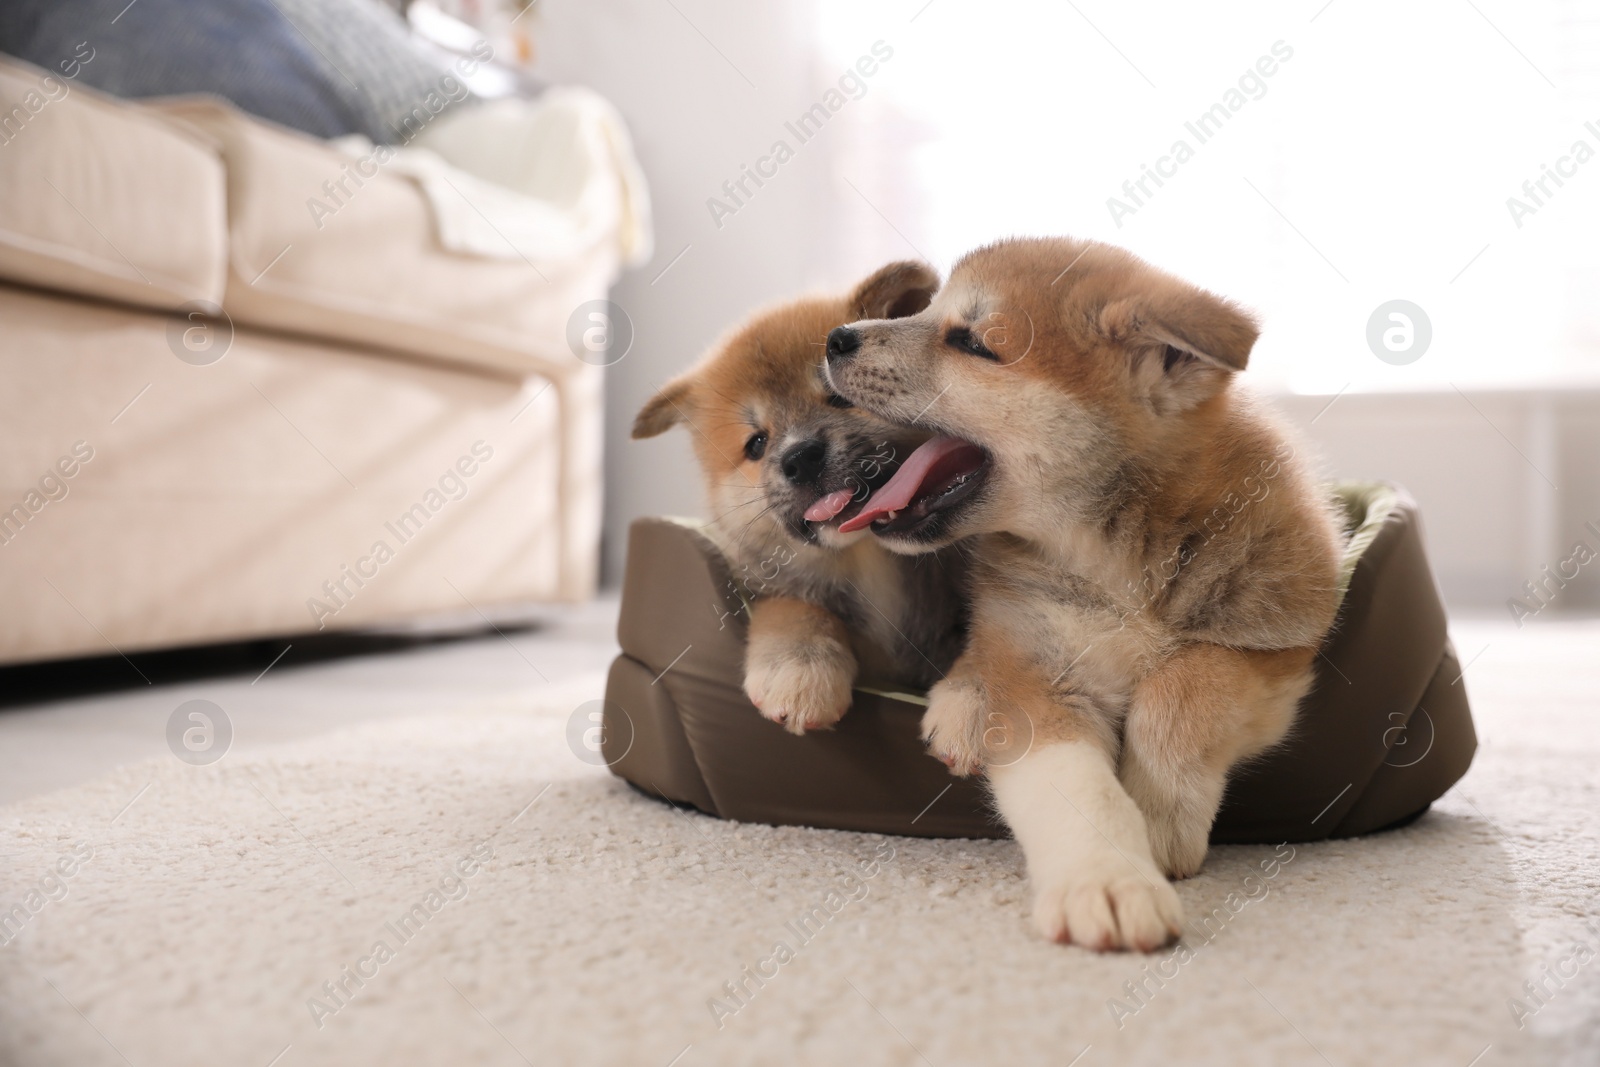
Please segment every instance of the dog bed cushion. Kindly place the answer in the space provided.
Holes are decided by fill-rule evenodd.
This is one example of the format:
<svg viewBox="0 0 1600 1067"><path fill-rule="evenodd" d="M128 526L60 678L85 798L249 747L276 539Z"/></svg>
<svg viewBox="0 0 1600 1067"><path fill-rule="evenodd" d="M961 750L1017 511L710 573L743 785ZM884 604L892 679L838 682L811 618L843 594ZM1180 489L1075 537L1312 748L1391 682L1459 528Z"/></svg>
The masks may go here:
<svg viewBox="0 0 1600 1067"><path fill-rule="evenodd" d="M730 564L696 522L652 517L632 526L618 633L622 651L610 670L600 747L612 771L649 794L717 816L745 821L921 836L1006 837L979 777L955 778L925 750L918 733L926 696L858 687L850 710L834 729L795 737L763 718L741 691L748 606L740 597ZM1416 502L1399 486L1373 483L1340 485L1334 490L1345 511L1347 540L1338 622L1318 655L1315 684L1287 741L1234 771L1211 835L1213 842L1282 842L1353 836L1412 821L1466 772L1477 744L1458 660L1447 635L1445 613L1422 546Z"/></svg>

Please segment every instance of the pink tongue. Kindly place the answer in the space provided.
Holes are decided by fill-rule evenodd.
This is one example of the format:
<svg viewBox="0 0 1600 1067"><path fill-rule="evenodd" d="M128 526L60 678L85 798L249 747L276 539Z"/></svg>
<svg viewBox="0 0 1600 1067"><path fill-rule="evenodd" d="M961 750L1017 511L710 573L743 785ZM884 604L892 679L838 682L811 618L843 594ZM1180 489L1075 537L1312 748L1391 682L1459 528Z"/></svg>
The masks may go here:
<svg viewBox="0 0 1600 1067"><path fill-rule="evenodd" d="M859 513L839 527L841 532L851 532L865 528L878 518L906 507L912 500L934 467L947 457L962 450L974 448L971 444L961 439L947 436L936 436L918 447L898 469L889 481L877 490Z"/></svg>
<svg viewBox="0 0 1600 1067"><path fill-rule="evenodd" d="M804 512L804 519L815 522L825 522L830 520L846 507L854 496L854 491L850 489L841 489L819 499Z"/></svg>

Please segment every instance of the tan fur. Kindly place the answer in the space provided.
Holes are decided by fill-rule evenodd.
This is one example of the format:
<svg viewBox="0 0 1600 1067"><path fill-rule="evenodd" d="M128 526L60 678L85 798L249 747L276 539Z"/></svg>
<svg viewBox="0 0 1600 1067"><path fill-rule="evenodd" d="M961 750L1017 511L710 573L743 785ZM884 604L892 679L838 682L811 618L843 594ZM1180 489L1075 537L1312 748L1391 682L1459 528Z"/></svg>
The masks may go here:
<svg viewBox="0 0 1600 1067"><path fill-rule="evenodd" d="M1143 815L1143 828L1124 827L1115 850L1137 869L1150 859L1175 878L1198 871L1230 768L1283 738L1311 681L1314 653L1334 620L1340 539L1332 513L1285 434L1233 382L1257 336L1254 321L1230 304L1105 245L1061 239L1004 241L963 258L929 308L907 319L852 324L856 350L829 356L829 377L842 395L888 419L910 418L983 447L991 459L980 488L917 530L885 538L897 551L918 552L977 534L969 653L934 691L923 732L958 772L989 762L1003 816L1033 825L1016 804L1053 803L1050 793L1090 788L1047 779L1053 765L1110 766ZM1138 929L1107 929L1099 920L1117 909L1068 907L1066 884L1039 884L1041 930L1057 936L1121 947L1148 947L1150 914L1165 914L1166 892L1149 883L1149 900L1129 905ZM1036 832L1029 864L1106 901L1144 893L1108 853L1075 865L1054 855L1060 844ZM1093 869L1106 883L1083 886L1068 869ZM982 724L995 716L1011 724L997 735ZM988 742L998 735L1008 740L1000 761Z"/></svg>
<svg viewBox="0 0 1600 1067"><path fill-rule="evenodd" d="M832 328L851 320L909 314L924 308L939 284L936 272L919 262L886 265L846 295L798 300L760 313L722 339L699 364L662 388L636 416L634 438L652 437L682 422L690 430L713 512L712 530L733 565L739 594L750 602L745 691L762 713L796 733L833 724L846 711L857 675L888 683L924 687L939 678L959 652L963 627L959 558L952 552L919 562L891 554L865 533L840 534L833 526L804 523L803 510L830 490L855 489L854 510L925 437L927 430L895 425L861 410L832 407L822 372L825 339ZM782 472L784 454L809 441L825 445L826 459L816 485L796 484ZM765 452L752 460L746 446L758 432L766 434Z"/></svg>

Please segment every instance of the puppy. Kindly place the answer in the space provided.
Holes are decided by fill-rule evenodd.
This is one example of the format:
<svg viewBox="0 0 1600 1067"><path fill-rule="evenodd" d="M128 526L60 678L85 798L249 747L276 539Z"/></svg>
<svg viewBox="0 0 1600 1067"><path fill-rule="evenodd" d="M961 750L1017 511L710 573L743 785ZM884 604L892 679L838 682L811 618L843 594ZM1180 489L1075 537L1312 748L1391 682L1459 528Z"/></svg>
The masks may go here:
<svg viewBox="0 0 1600 1067"><path fill-rule="evenodd" d="M1280 430L1234 382L1258 336L1256 324L1232 304L1152 268L1125 251L1088 241L1030 239L1000 242L966 256L928 307L903 320L858 322L829 334L827 376L838 394L886 420L915 421L936 431L841 529L867 528L898 553L924 552L973 534L972 624L966 653L932 693L922 732L959 774L986 765L995 801L1025 852L1034 888L1034 920L1044 936L1100 948L1154 949L1180 930L1180 903L1162 873L1182 878L1199 870L1230 767L1283 739L1313 678L1313 660L1334 619L1341 536L1329 506Z"/></svg>
<svg viewBox="0 0 1600 1067"><path fill-rule="evenodd" d="M889 553L866 532L842 533L840 528L930 432L887 422L853 406L828 388L822 375L826 336L838 324L865 318L888 320L924 309L938 285L938 275L923 263L899 262L882 268L843 297L805 299L758 315L720 342L699 364L661 389L638 413L631 436L648 439L681 422L690 429L713 513L712 533L733 564L742 600L751 601L744 685L746 694L763 715L797 733L834 724L847 710L858 674L883 683L927 688L947 670L960 651L964 627L960 556L952 552L917 560Z"/></svg>

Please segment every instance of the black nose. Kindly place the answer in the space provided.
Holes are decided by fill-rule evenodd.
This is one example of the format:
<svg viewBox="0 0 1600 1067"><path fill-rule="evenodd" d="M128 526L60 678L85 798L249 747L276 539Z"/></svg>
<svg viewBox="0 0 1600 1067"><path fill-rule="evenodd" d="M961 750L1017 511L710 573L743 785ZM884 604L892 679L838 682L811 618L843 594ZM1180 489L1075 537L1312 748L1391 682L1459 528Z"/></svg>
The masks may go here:
<svg viewBox="0 0 1600 1067"><path fill-rule="evenodd" d="M826 455L826 447L821 440L808 440L791 447L782 457L781 466L784 476L791 482L797 485L810 485L817 481L822 471Z"/></svg>
<svg viewBox="0 0 1600 1067"><path fill-rule="evenodd" d="M827 357L831 360L841 360L849 357L859 350L861 343L860 333L848 326L840 326L829 332L826 349Z"/></svg>

